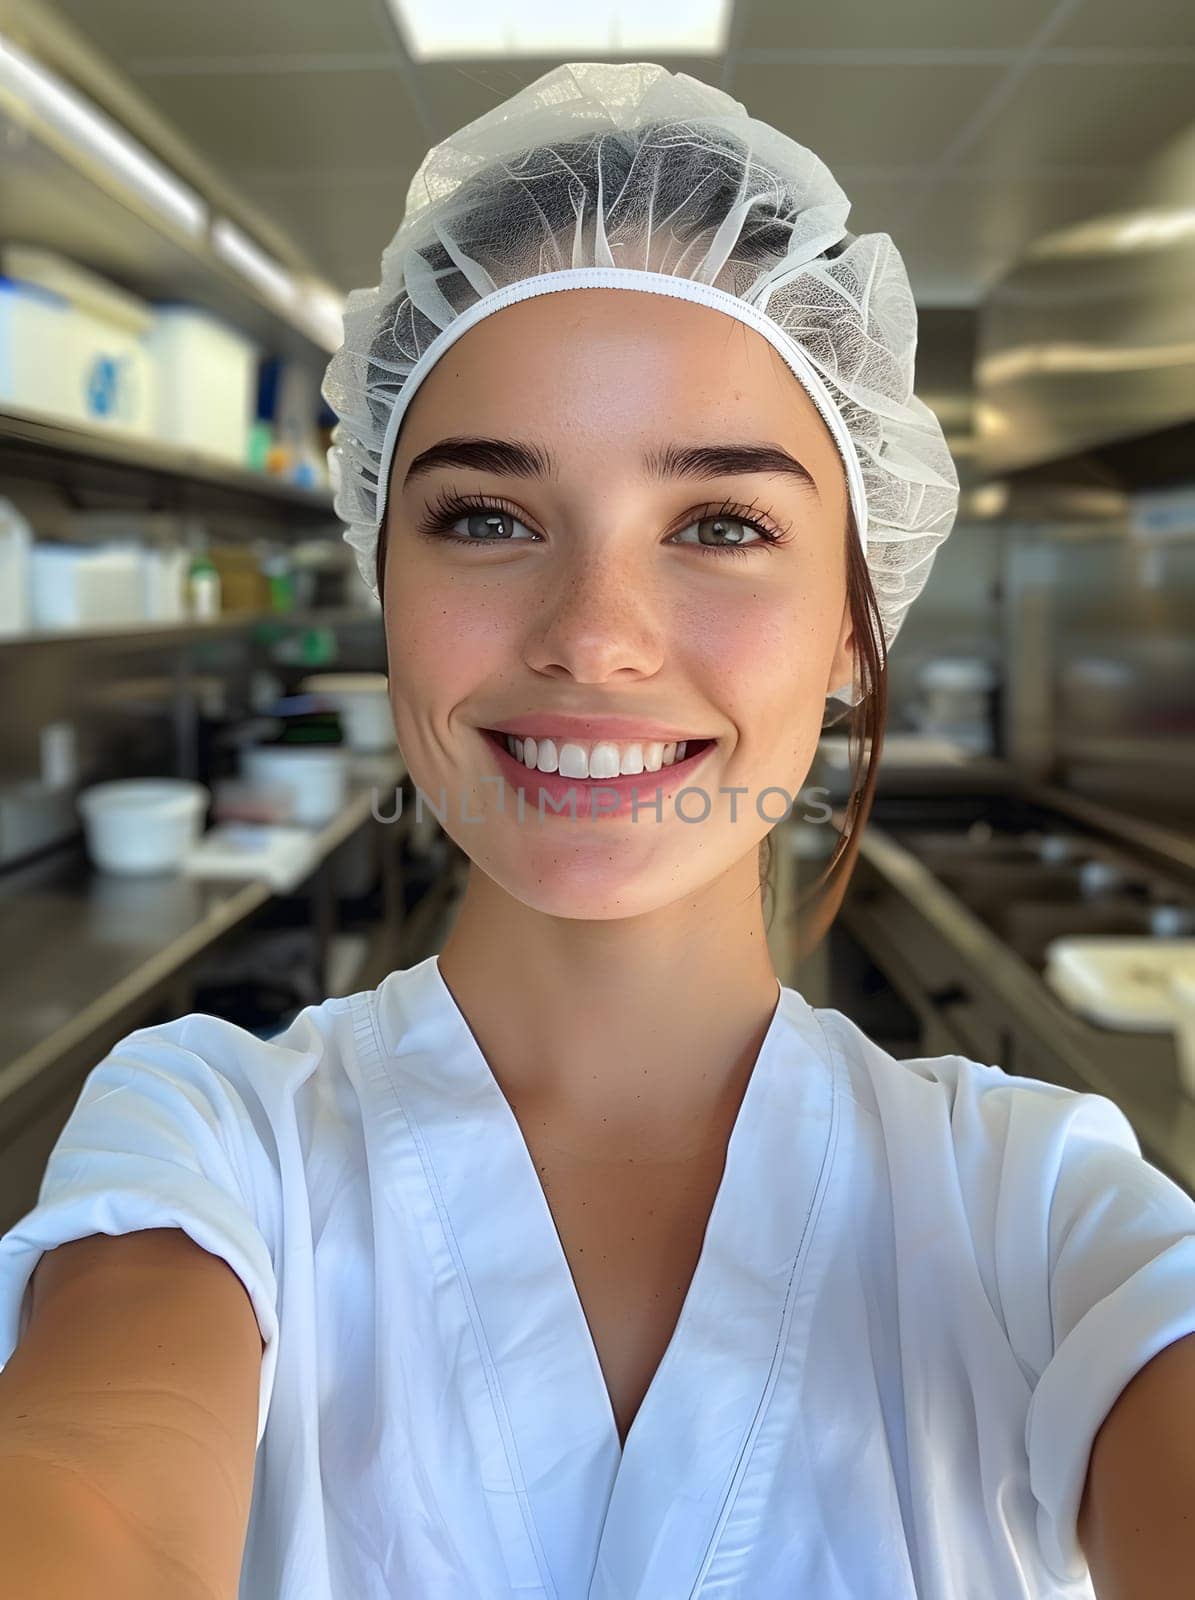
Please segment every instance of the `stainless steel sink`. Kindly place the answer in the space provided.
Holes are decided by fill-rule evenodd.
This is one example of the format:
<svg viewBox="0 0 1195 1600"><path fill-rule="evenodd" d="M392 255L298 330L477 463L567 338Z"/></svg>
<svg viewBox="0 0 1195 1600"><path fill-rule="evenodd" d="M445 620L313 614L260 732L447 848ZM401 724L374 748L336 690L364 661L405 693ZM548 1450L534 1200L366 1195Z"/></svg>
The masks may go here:
<svg viewBox="0 0 1195 1600"><path fill-rule="evenodd" d="M1017 814L989 818L953 817L939 810L937 817L918 819L911 815L886 823L889 832L976 916L1040 973L1045 968L1047 944L1059 937L1093 935L1158 937L1195 934L1195 891L1096 835L1079 833L1051 818Z"/></svg>
<svg viewBox="0 0 1195 1600"><path fill-rule="evenodd" d="M1112 898L1098 902L1060 903L1056 901L1018 901L1004 907L992 918L991 925L1035 970L1043 971L1046 964L1046 948L1052 940L1065 937L1094 935L1129 937L1149 937L1153 934L1149 905Z"/></svg>

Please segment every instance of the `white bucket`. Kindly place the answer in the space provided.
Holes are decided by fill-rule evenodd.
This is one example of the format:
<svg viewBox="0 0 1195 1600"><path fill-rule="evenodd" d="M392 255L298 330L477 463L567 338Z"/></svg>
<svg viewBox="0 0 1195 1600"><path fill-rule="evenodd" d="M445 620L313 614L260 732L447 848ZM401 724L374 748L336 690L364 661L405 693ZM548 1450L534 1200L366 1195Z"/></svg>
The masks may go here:
<svg viewBox="0 0 1195 1600"><path fill-rule="evenodd" d="M95 785L79 794L76 802L83 821L89 857L100 870L121 874L144 875L177 871L200 834L210 795L205 786L185 780L164 778L120 780Z"/></svg>
<svg viewBox="0 0 1195 1600"><path fill-rule="evenodd" d="M393 751L397 748L396 733L386 676L379 673L331 673L313 675L303 679L299 686L302 691L316 694L329 701L341 717L347 742L352 749L359 752Z"/></svg>
<svg viewBox="0 0 1195 1600"><path fill-rule="evenodd" d="M321 826L332 820L345 802L348 780L348 755L342 746L276 745L272 746L251 746L243 751L241 759L242 774L250 783L267 788L287 788L293 796L292 822L306 825Z"/></svg>
<svg viewBox="0 0 1195 1600"><path fill-rule="evenodd" d="M163 441L178 448L196 451L242 467L248 467L250 434L257 402L258 347L251 339L203 308L186 303L158 303L146 343L156 367L156 432Z"/></svg>

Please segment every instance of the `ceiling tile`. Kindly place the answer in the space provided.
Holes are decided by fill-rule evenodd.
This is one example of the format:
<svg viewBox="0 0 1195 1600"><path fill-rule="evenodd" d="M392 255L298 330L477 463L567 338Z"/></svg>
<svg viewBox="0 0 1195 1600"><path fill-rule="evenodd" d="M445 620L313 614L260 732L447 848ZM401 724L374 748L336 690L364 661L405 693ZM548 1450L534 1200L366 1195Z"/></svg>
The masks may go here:
<svg viewBox="0 0 1195 1600"><path fill-rule="evenodd" d="M1183 46L1195 48L1195 7L1187 0L1134 0L1130 7L1121 0L1084 0L1084 4L1078 8L1051 42L1054 47L1099 46L1155 47L1160 46Z"/></svg>
<svg viewBox="0 0 1195 1600"><path fill-rule="evenodd" d="M1003 68L987 66L788 66L754 64L737 69L732 90L751 115L772 124L814 151L834 171L840 165L931 165L1003 74Z"/></svg>
<svg viewBox="0 0 1195 1600"><path fill-rule="evenodd" d="M410 105L403 79L394 68L382 65L373 70L329 72L318 74L267 72L216 76L147 78L141 81L142 92L235 184L243 170L343 171L360 162L375 169L384 159L404 168L419 160L426 142L418 119Z"/></svg>
<svg viewBox="0 0 1195 1600"><path fill-rule="evenodd" d="M1130 203L1138 179L1134 169L1127 168L1118 173L1058 175L1050 178L1000 178L973 170L957 171L924 192L919 185L862 181L843 184L854 203L848 224L854 232L881 231L889 234L900 251L918 304L960 304L981 299L990 287L1034 241L1049 232ZM925 192L925 202L919 210L919 194Z"/></svg>
<svg viewBox="0 0 1195 1600"><path fill-rule="evenodd" d="M279 160L278 150L262 143L230 173L240 189L294 237L324 272L343 289L378 282L381 252L398 228L411 179L428 146L425 139L373 143L368 149L350 148L340 133L334 150L326 149L321 160ZM436 63L418 68L425 104L434 106L440 139L478 117L557 65L553 60L529 59L506 63ZM721 65L696 58L671 58L668 67L716 83ZM228 169L228 142L216 152L208 139L208 152ZM168 89L163 85L164 105L180 85L172 78ZM305 78L291 78L294 94L301 93ZM192 112L197 125L206 113L198 106ZM386 155L396 151L392 164Z"/></svg>
<svg viewBox="0 0 1195 1600"><path fill-rule="evenodd" d="M878 3L874 0L835 0L834 5L794 5L791 0L756 0L749 5L744 32L738 43L741 48L838 48L873 49L1022 47L1049 13L1043 0L1003 0L999 6L979 1L961 5L958 0L902 0L897 4Z"/></svg>
<svg viewBox="0 0 1195 1600"><path fill-rule="evenodd" d="M233 57L397 49L397 33L389 28L384 10L372 0L339 0L333 7L324 0L207 0L195 5L163 4L163 0L55 0L59 11L126 73L136 77L140 60L194 56Z"/></svg>
<svg viewBox="0 0 1195 1600"><path fill-rule="evenodd" d="M501 61L440 62L421 64L417 67L423 98L435 120L436 138L442 140L562 64L557 58L513 58ZM715 87L720 87L725 69L724 58L676 56L656 58L670 73L685 73ZM619 60L605 52L599 56L571 57L575 60Z"/></svg>
<svg viewBox="0 0 1195 1600"><path fill-rule="evenodd" d="M1042 65L1030 72L969 152L969 158L996 172L1013 173L1051 165L1123 165L1147 160L1195 118L1192 67L1180 64L1142 66L1125 63L1102 65Z"/></svg>

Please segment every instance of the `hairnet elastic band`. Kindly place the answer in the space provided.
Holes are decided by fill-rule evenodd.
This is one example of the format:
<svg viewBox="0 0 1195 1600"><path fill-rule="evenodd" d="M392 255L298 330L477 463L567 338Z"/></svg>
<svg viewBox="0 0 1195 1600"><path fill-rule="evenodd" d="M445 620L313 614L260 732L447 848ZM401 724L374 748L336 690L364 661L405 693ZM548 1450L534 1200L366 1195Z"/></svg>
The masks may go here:
<svg viewBox="0 0 1195 1600"><path fill-rule="evenodd" d="M602 266L589 266L537 274L490 292L466 309L433 339L411 368L389 417L379 461L375 527L381 529L386 504L391 460L403 416L424 377L454 341L483 318L511 304L535 296L577 288L602 287L635 290L693 301L723 312L757 331L777 350L816 405L832 435L845 467L849 494L863 553L867 550L867 500L860 463L844 421L822 379L805 354L766 313L726 291L692 279L638 269Z"/></svg>

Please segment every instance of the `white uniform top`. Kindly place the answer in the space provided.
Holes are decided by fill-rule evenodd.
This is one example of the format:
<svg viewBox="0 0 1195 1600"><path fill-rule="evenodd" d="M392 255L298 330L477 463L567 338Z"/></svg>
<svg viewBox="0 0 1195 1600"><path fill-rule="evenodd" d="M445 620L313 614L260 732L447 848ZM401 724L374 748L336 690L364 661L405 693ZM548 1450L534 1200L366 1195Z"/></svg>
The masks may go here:
<svg viewBox="0 0 1195 1600"><path fill-rule="evenodd" d="M544 1193L517 1122L432 956L366 992L308 1007L270 1042L204 1013L132 1032L91 1072L47 1165L38 1204L0 1240L0 1357L7 1360L26 1324L25 1287L41 1251L82 1236L175 1225L228 1262L248 1289L263 1336L257 1459L240 1591L241 1600L791 1600L958 1600L965 1595L1027 1600L1093 1595L1075 1527L1093 1437L1120 1390L1153 1355L1195 1328L1195 1201L1143 1158L1129 1123L1108 1098L1061 1089L962 1058L894 1059L844 1017L783 986L737 1118L699 1261L672 1339L622 1449L599 1363Z"/></svg>

